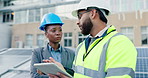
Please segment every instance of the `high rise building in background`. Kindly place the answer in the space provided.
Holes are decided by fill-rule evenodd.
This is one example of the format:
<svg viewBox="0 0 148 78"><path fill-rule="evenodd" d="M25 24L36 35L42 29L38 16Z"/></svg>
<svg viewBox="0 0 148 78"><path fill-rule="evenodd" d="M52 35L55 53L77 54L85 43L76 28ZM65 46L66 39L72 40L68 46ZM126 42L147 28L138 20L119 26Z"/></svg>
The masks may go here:
<svg viewBox="0 0 148 78"><path fill-rule="evenodd" d="M31 48L44 46L44 44L48 42L44 36L44 32L43 32L38 29L42 16L47 13L51 12L55 13L61 17L65 24L63 26L63 38L61 42L61 44L65 47L73 47L75 48L78 44L84 40L86 36L85 36L81 34L79 29L75 22L76 22L76 18L71 15L71 11L76 8L76 7L80 0L0 0L0 49L3 48L11 48L9 47L16 48ZM109 24L115 25L118 31L122 33L128 37L134 43L136 47L148 47L148 10L148 0L107 0L110 1L110 6L112 13L108 18L109 20ZM138 51L138 58L136 70L136 78L147 78L148 76L148 66L147 49L143 48L139 48Z"/></svg>
<svg viewBox="0 0 148 78"><path fill-rule="evenodd" d="M63 25L64 30L63 39L61 43L63 46L68 47L76 47L79 43L85 39L85 36L81 35L79 29L76 25L75 22L76 22L76 18L71 15L71 11L76 8L76 7L80 0L0 0L0 26L3 28L1 32L6 32L7 34L8 35L0 34L0 37L3 37L6 41L0 40L0 48L9 47L19 48L19 47L23 48L28 47L34 47L43 46L47 41L44 37L44 36L43 32L39 31L38 28L40 22L43 15L47 13L52 12L58 14L62 19L62 20L66 21L64 27ZM109 24L113 24L113 25L117 26L117 30L118 30L129 37L132 42L137 46L148 46L148 33L145 31L148 31L148 26L147 22L144 22L147 20L146 15L147 17L148 1L148 0L107 0L110 1L110 7L112 12L111 16L108 17L110 21L109 20ZM10 28L12 31L12 36L10 30ZM32 29L36 29L33 32Z"/></svg>
<svg viewBox="0 0 148 78"><path fill-rule="evenodd" d="M55 12L62 16L62 18L69 18L64 16L69 15L70 15L69 10L72 11L70 10L72 9L68 8L69 6L68 4L67 8L61 7L65 9L64 13L60 11L62 11L63 10L58 7L54 7L56 6L60 4L60 5L75 3L75 2L78 3L78 2L71 0L0 0L0 29L1 27L0 35L1 39L0 40L0 49L3 48L10 48L11 46L11 41L13 46L13 41L15 41L16 48L17 47L28 47L28 45L32 47L33 46L31 40L31 39L28 42L28 36L31 38L31 36L30 34L26 35L26 40L24 37L24 41L20 41L23 40L23 39L18 36L12 36L14 35L12 30L14 26L12 25L20 24L24 24L40 22L41 19L44 14L47 13L51 12L55 13ZM45 41L45 39L43 43L43 40L45 38L41 38L45 36L41 34L38 34L38 37L37 46L42 46L44 43ZM36 46L36 45L37 44L33 45ZM72 1L74 2L69 2ZM72 17L71 15L70 17ZM37 26L39 26L38 24ZM65 2L67 3L64 3Z"/></svg>
<svg viewBox="0 0 148 78"><path fill-rule="evenodd" d="M127 12L139 10L147 10L148 8L148 0L110 0L111 7L112 11L116 13L121 12Z"/></svg>
<svg viewBox="0 0 148 78"><path fill-rule="evenodd" d="M39 24L43 15L47 13L52 12L57 14L64 20L68 19L69 20L74 19L74 18L71 14L71 12L76 6L79 1L80 0L13 0L9 0L7 3L12 5L5 6L1 6L0 10L1 20L0 20L2 24L6 24L8 28L9 27L12 26L12 34L11 43L12 41L11 47L16 48L26 48L30 47L30 48L42 46L48 41L44 38L44 33L39 30L38 29ZM75 46L76 48L76 44L74 45L71 43L75 43L71 40L72 35L67 35L67 37L65 37L63 44L64 45L68 47L71 47ZM74 25L74 21L72 25L72 22L71 25L67 24L72 27L69 28L77 27L75 26ZM67 30L68 33L63 33L66 34L72 34L71 30ZM1 4L5 5L4 4L5 1L1 1ZM4 44L5 43L0 43L0 45ZM35 29L33 32L32 29ZM63 24L66 25L67 23ZM31 27L33 28L30 28Z"/></svg>

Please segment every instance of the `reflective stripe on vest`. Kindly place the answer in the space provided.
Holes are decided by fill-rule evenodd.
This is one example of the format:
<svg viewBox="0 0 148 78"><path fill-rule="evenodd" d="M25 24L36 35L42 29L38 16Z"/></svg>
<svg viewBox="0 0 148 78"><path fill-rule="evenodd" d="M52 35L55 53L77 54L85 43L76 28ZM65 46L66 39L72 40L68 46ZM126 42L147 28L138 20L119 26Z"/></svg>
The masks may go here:
<svg viewBox="0 0 148 78"><path fill-rule="evenodd" d="M77 57L79 49L80 49L83 44L82 42L81 44L79 44L76 50L75 55L75 59L73 63L72 69L75 69L75 65L73 64L76 64Z"/></svg>
<svg viewBox="0 0 148 78"><path fill-rule="evenodd" d="M107 77L111 76L115 76L128 75L132 77L133 78L134 78L134 70L132 68L124 67L114 68L110 68L107 70L107 74L106 74L104 70L105 70L106 62L106 54L109 43L112 38L119 35L123 35L119 33L118 33L114 35L104 44L100 59L98 69L98 71L83 67L84 66L78 66L80 65L75 66L76 71L74 72L85 75L86 76L88 76L94 78L105 78L107 76Z"/></svg>
<svg viewBox="0 0 148 78"><path fill-rule="evenodd" d="M107 74L106 77L113 76L117 76L128 75L132 77L130 78L136 78L134 77L135 75L134 70L131 68L123 67L119 67L121 68L110 68L107 70Z"/></svg>
<svg viewBox="0 0 148 78"><path fill-rule="evenodd" d="M75 71L76 73L82 74L86 76L88 76L93 78L105 78L105 77L109 77L109 76L122 76L122 75L128 75L131 76L131 78L134 78L135 74L134 74L134 70L132 68L128 68L128 67L110 68L107 70L107 75L103 77L103 76L100 75L102 73L100 71L92 70L93 69L86 68L82 66L76 66L76 68L77 70ZM81 72L84 72L84 73ZM83 71L84 70L84 71Z"/></svg>

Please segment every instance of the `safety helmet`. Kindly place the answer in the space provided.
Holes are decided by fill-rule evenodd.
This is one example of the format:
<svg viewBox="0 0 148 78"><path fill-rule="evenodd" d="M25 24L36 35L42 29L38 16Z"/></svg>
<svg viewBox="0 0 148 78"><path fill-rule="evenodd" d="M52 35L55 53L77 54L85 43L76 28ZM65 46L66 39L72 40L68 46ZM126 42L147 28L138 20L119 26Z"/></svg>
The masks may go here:
<svg viewBox="0 0 148 78"><path fill-rule="evenodd" d="M109 15L110 11L109 9L110 5L110 0L81 0L79 4L78 5L77 9L73 11L72 10L72 15L75 17L77 17L77 11L81 9L87 9L89 7L96 7L100 9L101 11L101 13L102 11L105 16L108 15Z"/></svg>
<svg viewBox="0 0 148 78"><path fill-rule="evenodd" d="M64 24L61 20L60 17L53 13L49 13L44 15L40 24L40 25L39 29L43 31L44 31L44 29L46 25L48 25L52 24L50 25L54 24L58 24L62 26Z"/></svg>

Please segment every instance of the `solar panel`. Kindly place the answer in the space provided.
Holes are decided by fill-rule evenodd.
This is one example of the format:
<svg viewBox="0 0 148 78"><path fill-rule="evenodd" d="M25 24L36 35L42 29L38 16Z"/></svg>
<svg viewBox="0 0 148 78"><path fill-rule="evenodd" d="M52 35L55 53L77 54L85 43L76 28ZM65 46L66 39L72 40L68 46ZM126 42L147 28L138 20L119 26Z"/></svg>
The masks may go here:
<svg viewBox="0 0 148 78"><path fill-rule="evenodd" d="M148 48L137 48L138 53L137 60L136 69L136 73L135 78L148 78Z"/></svg>
<svg viewBox="0 0 148 78"><path fill-rule="evenodd" d="M2 74L2 78L31 78L30 75L30 69L29 71L30 63L32 61L29 61L25 63L19 67L12 69L3 75Z"/></svg>
<svg viewBox="0 0 148 78"><path fill-rule="evenodd" d="M136 71L135 78L148 78L148 48L137 48L138 53L137 60ZM7 73L2 77L5 78L9 78L7 77L12 78L27 78L31 75L28 74L30 73L25 71L23 72L24 71L19 72L13 71L11 71ZM14 69L19 70L20 70L20 69L29 71L30 61L26 62L28 63L23 64L20 66ZM6 58L7 54L11 53L10 54L12 55L17 54L15 55L19 54L21 55L25 54L25 50L24 52L23 50L22 53L18 53L20 52L22 52L18 50L17 49L17 53L15 50L15 52L3 53L3 57L4 55ZM26 59L26 57L21 57L22 59ZM31 53L29 51L26 52ZM20 57L19 57L17 58L21 58Z"/></svg>
<svg viewBox="0 0 148 78"><path fill-rule="evenodd" d="M10 68L16 67L17 66L21 64L19 63L22 63L29 59L30 59L32 51L32 49L9 49L3 52L1 52L0 57L1 58L0 61L0 74L6 71ZM28 65L30 66L29 63Z"/></svg>
<svg viewBox="0 0 148 78"><path fill-rule="evenodd" d="M10 49L6 50L6 52L1 55L31 55L32 53L32 49Z"/></svg>

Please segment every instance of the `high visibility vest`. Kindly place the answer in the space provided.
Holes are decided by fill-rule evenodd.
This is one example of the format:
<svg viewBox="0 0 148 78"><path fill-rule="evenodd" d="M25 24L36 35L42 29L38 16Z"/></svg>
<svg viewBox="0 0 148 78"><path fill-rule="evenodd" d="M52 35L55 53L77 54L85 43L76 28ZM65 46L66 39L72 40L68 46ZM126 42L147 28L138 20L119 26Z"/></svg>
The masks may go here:
<svg viewBox="0 0 148 78"><path fill-rule="evenodd" d="M99 38L94 41L89 47L86 53L85 42L84 40L82 43L81 42L77 49L77 53L78 53L74 62L75 71L74 78L134 78L134 73L136 65L137 53L136 49L131 41L125 36L120 34L119 35L117 31L110 32L114 29L115 29L114 26L112 26L108 29L107 33L110 33L108 34L102 38ZM86 55L87 55L85 59L84 56Z"/></svg>

